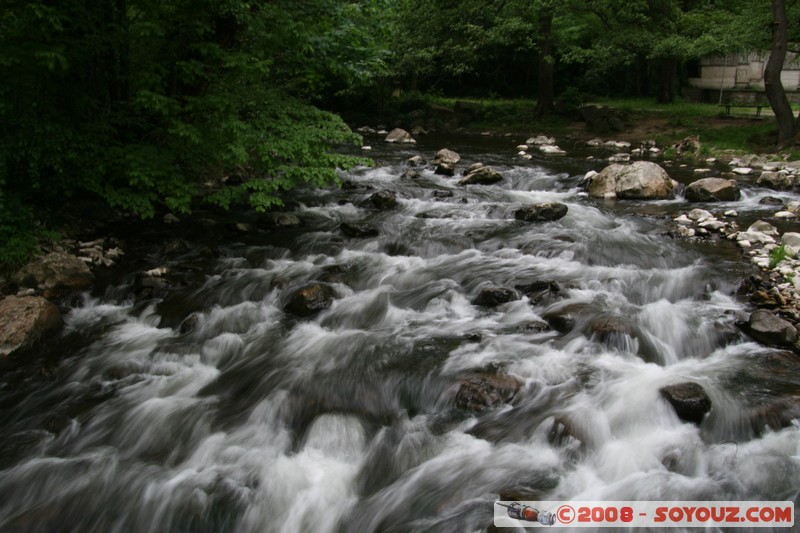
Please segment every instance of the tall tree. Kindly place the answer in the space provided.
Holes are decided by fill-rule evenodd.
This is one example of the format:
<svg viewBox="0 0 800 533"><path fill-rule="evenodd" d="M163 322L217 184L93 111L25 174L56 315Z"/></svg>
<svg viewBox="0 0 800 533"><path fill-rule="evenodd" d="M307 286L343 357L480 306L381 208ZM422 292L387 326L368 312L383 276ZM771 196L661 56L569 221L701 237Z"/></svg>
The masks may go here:
<svg viewBox="0 0 800 533"><path fill-rule="evenodd" d="M339 118L310 105L330 86L367 78L377 57L365 13L375 2L354 3L336 0L248 2L243 0L96 0L84 2L54 2L47 0L6 0L0 15L0 107L0 166L0 243L19 234L17 220L29 220L33 207L68 196L93 194L115 207L150 217L158 206L186 212L199 195L226 206L241 199L262 210L281 201L277 192L302 183L322 184L337 180L336 167L355 162L331 149L338 143L357 140ZM209 196L205 184L231 174L242 176L241 185L219 189Z"/></svg>
<svg viewBox="0 0 800 533"><path fill-rule="evenodd" d="M788 44L788 20L784 0L772 0L772 14L773 18L772 35L772 48L764 72L765 92L776 118L778 129L778 140L777 144L779 148L785 148L795 142L798 126L794 119L793 112L781 80L781 73L786 59Z"/></svg>

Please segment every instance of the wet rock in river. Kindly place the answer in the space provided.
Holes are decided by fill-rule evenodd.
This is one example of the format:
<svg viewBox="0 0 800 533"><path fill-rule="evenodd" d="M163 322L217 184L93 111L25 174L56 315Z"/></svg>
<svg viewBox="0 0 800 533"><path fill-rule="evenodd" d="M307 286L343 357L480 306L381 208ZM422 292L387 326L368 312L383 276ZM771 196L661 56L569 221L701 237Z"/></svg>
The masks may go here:
<svg viewBox="0 0 800 533"><path fill-rule="evenodd" d="M421 176L419 172L416 169L410 168L404 171L401 175L401 179L417 179Z"/></svg>
<svg viewBox="0 0 800 533"><path fill-rule="evenodd" d="M386 136L384 140L388 143L416 143L410 133L403 129L399 128L396 128L389 132Z"/></svg>
<svg viewBox="0 0 800 533"><path fill-rule="evenodd" d="M200 315L197 313L192 313L181 322L178 329L181 334L189 333L195 330L198 325L200 321Z"/></svg>
<svg viewBox="0 0 800 533"><path fill-rule="evenodd" d="M284 309L289 313L302 317L309 317L329 307L332 303L335 296L335 292L331 286L321 283L311 283L294 291L290 297L288 302Z"/></svg>
<svg viewBox="0 0 800 533"><path fill-rule="evenodd" d="M33 288L42 291L44 296L48 298L58 298L74 291L79 291L87 289L94 283L94 276L85 262L73 255L61 252L53 252L34 261L25 266L13 276L12 280L20 286Z"/></svg>
<svg viewBox="0 0 800 533"><path fill-rule="evenodd" d="M460 409L472 412L480 412L511 402L522 387L522 382L517 378L509 375L489 374L483 374L468 377L461 380L454 398L455 405Z"/></svg>
<svg viewBox="0 0 800 533"><path fill-rule="evenodd" d="M419 155L415 155L406 161L407 165L411 167L419 167L426 166L427 162L423 156Z"/></svg>
<svg viewBox="0 0 800 533"><path fill-rule="evenodd" d="M680 419L690 423L700 424L705 416L711 410L712 402L704 390L699 384L692 382L687 382L668 386L659 389L661 394L671 405Z"/></svg>
<svg viewBox="0 0 800 533"><path fill-rule="evenodd" d="M706 202L721 201L734 201L739 200L740 194L736 180L719 178L703 178L692 183L686 187L685 194L686 199L690 201Z"/></svg>
<svg viewBox="0 0 800 533"><path fill-rule="evenodd" d="M455 167L461 158L459 154L449 149L442 149L437 152L433 162L436 166L435 173L443 175L452 176L455 174Z"/></svg>
<svg viewBox="0 0 800 533"><path fill-rule="evenodd" d="M485 307L495 307L499 305L513 301L519 300L519 296L515 290L513 289L502 287L488 287L481 290L480 292L473 302L474 305Z"/></svg>
<svg viewBox="0 0 800 533"><path fill-rule="evenodd" d="M568 314L549 314L544 317L549 325L558 332L562 334L566 334L574 328L576 323L575 319L572 315L567 313Z"/></svg>
<svg viewBox="0 0 800 533"><path fill-rule="evenodd" d="M621 348L630 348L631 341L635 336L635 330L633 324L629 321L620 316L604 316L593 319L589 324L589 331L592 337L597 341L612 347Z"/></svg>
<svg viewBox="0 0 800 533"><path fill-rule="evenodd" d="M792 346L797 340L798 336L796 328L790 323L767 310L759 309L752 313L747 323L743 328L748 334L760 342L771 345Z"/></svg>
<svg viewBox="0 0 800 533"><path fill-rule="evenodd" d="M465 185L478 184L487 185L496 183L502 181L503 179L502 175L497 171L491 167L481 165L480 167L475 168L466 174L459 182L460 185Z"/></svg>
<svg viewBox="0 0 800 533"><path fill-rule="evenodd" d="M554 300L562 295L561 287L554 281L535 281L531 283L515 285L515 289L527 296L532 304L538 304L544 302L549 302Z"/></svg>
<svg viewBox="0 0 800 533"><path fill-rule="evenodd" d="M373 206L379 209L385 210L397 207L398 203L396 193L391 191L380 191L373 194L369 199Z"/></svg>
<svg viewBox="0 0 800 533"><path fill-rule="evenodd" d="M60 329L62 321L58 308L52 303L42 297L32 296L17 297L9 296L0 301L0 357L6 357L18 351L33 347Z"/></svg>
<svg viewBox="0 0 800 533"><path fill-rule="evenodd" d="M298 227L302 225L301 219L292 213L280 212L276 212L274 213L268 213L265 217L266 222L271 226L279 228L283 228Z"/></svg>
<svg viewBox="0 0 800 533"><path fill-rule="evenodd" d="M779 198L771 196L766 196L762 198L757 202L761 205L774 206L783 206L784 202Z"/></svg>
<svg viewBox="0 0 800 533"><path fill-rule="evenodd" d="M565 204L554 202L547 202L523 207L514 212L515 219L527 222L541 222L558 220L564 217L568 213L568 208Z"/></svg>
<svg viewBox="0 0 800 533"><path fill-rule="evenodd" d="M644 161L638 161L630 165L614 164L610 165L591 178L587 188L589 195L597 198L616 197L628 199L669 199L674 197L675 184L664 169L655 163Z"/></svg>
<svg viewBox="0 0 800 533"><path fill-rule="evenodd" d="M353 238L360 238L375 237L379 235L378 229L366 223L353 223L343 222L340 226L341 231L345 236Z"/></svg>
<svg viewBox="0 0 800 533"><path fill-rule="evenodd" d="M791 189L794 184L792 176L784 172L766 171L761 174L756 183L761 186L774 189Z"/></svg>

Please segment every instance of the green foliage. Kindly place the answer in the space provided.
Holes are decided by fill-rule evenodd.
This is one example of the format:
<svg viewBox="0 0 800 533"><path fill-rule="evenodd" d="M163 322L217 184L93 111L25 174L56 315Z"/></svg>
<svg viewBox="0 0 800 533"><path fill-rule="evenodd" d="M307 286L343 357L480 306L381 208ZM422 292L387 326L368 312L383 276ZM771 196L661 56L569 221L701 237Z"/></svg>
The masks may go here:
<svg viewBox="0 0 800 533"><path fill-rule="evenodd" d="M576 87L569 87L557 97L557 110L563 114L571 114L579 110L579 109L587 100L582 91Z"/></svg>
<svg viewBox="0 0 800 533"><path fill-rule="evenodd" d="M786 248L783 244L770 251L769 256L769 268L772 269L776 268L780 262L784 261L788 256Z"/></svg>
<svg viewBox="0 0 800 533"><path fill-rule="evenodd" d="M332 0L252 2L233 0L122 0L93 3L8 0L0 16L0 69L3 81L0 94L0 201L15 202L13 210L5 206L0 231L16 236L19 225L31 223L32 206L90 194L119 209L149 218L161 207L184 213L210 189L212 202L228 206L239 200L263 210L280 202L278 192L303 184L318 186L337 181L336 168L361 162L336 153L335 146L359 141L336 116L318 110L312 103L327 91L371 81L371 73L381 71L381 52L368 22L380 2L351 3ZM7 263L27 253L27 247L5 238L6 250L0 260ZM245 176L245 184L231 191L219 190L220 177L232 174Z"/></svg>

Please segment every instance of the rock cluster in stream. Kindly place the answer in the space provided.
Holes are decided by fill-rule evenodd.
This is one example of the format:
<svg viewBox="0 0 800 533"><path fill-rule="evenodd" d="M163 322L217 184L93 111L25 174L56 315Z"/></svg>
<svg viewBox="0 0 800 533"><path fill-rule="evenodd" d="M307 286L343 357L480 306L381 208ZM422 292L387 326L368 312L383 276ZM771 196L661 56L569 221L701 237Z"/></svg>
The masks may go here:
<svg viewBox="0 0 800 533"><path fill-rule="evenodd" d="M735 219L737 212L729 210L718 216L704 209L694 209L673 219L673 235L685 238L710 238L715 236L734 241L758 272L752 276L742 285L741 292L749 297L752 304L762 310L753 313L745 324L741 325L742 329L758 341L766 344L798 348L796 327L800 322L800 233L790 232L780 233L777 228L768 222L761 220L755 222L745 229L741 229ZM792 202L781 211L795 215L800 211L800 202Z"/></svg>

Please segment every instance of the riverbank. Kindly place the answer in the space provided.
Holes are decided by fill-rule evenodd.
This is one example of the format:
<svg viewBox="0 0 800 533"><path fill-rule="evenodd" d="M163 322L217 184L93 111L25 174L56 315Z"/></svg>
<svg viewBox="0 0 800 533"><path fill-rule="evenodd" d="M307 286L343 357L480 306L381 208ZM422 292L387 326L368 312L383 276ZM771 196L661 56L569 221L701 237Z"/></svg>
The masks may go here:
<svg viewBox="0 0 800 533"><path fill-rule="evenodd" d="M785 201L780 195L795 190L800 172L800 162L776 161L773 155L740 154L734 151L714 152L717 157L705 157L710 151L694 136L672 145L662 145L647 135L657 130L659 122L654 120L613 137L592 137L587 127L573 128L568 135L549 137L542 129L532 138L520 133L458 128L463 136L488 139L499 149L498 155L526 164L560 165L559 158L583 159L591 174L615 163L627 163L638 160L659 162L680 182L682 188L702 178L737 180L745 187L774 190L777 196L763 194L759 201L764 207L760 220L748 220L742 229L736 212L707 202L721 199L709 197L673 216L672 237L691 240L728 239L739 247L742 260L751 270L740 282L739 295L755 307L775 314L776 335L753 335L768 344L774 344L800 351L795 343L800 322L800 226L795 221L800 213L797 203ZM97 273L100 292L134 273L135 298L165 296L175 287L199 282L201 278L191 273L205 270L191 265L206 263L215 257L214 248L231 239L236 240L267 228L292 232L303 225L292 211L299 205L286 196L289 203L287 212L262 215L251 212L200 211L181 220L172 213L161 213L156 220L147 222L116 216L109 225L92 220L81 232L44 246L41 259L10 275L0 286L3 295L22 297L44 297L68 310L77 292L94 286ZM375 143L383 143L386 132L375 127L357 127ZM167 261L152 263L139 256L153 254L153 243L161 239L166 241L157 253ZM204 251L187 259L187 240L201 243ZM422 139L437 132L416 128L415 133ZM753 332L751 324L742 324L744 331ZM43 314L52 312L41 300ZM179 229L183 237L167 237ZM52 321L44 320L47 329L52 330Z"/></svg>

